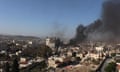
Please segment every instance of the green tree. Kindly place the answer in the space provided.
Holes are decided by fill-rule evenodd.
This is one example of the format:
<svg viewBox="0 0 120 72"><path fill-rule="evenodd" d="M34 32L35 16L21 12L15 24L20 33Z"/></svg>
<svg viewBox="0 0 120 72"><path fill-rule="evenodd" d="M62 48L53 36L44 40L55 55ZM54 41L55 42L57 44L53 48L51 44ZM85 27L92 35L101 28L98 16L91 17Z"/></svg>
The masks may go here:
<svg viewBox="0 0 120 72"><path fill-rule="evenodd" d="M114 57L116 56L116 53L112 53L111 56Z"/></svg>
<svg viewBox="0 0 120 72"><path fill-rule="evenodd" d="M17 57L13 60L12 71L13 72L19 72L19 67L18 58Z"/></svg>
<svg viewBox="0 0 120 72"><path fill-rule="evenodd" d="M39 45L37 46L25 49L23 52L23 56L27 56L28 58L28 56L32 57L36 57L37 56L45 58L45 59L52 55L52 52L51 48L47 47L49 46L43 45Z"/></svg>
<svg viewBox="0 0 120 72"><path fill-rule="evenodd" d="M6 63L5 63L4 67L4 71L6 72L10 72L10 66L8 62Z"/></svg>
<svg viewBox="0 0 120 72"><path fill-rule="evenodd" d="M45 45L41 45L40 47L36 47L36 49L35 53L36 51L35 55L38 56L42 57L46 59L50 56L52 55L52 51L50 47L49 49L49 47Z"/></svg>
<svg viewBox="0 0 120 72"><path fill-rule="evenodd" d="M35 55L36 51L35 53L36 49L32 47L28 48L27 48L22 52L22 56L27 57L35 57Z"/></svg>
<svg viewBox="0 0 120 72"><path fill-rule="evenodd" d="M108 64L105 68L105 72L115 72L116 70L116 63L112 62Z"/></svg>

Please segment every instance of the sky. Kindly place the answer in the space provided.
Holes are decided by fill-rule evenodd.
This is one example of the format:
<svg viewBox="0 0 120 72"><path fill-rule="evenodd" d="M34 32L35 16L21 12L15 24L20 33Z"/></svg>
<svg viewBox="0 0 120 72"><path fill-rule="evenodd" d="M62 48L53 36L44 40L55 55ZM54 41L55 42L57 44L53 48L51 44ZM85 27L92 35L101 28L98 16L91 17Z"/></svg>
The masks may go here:
<svg viewBox="0 0 120 72"><path fill-rule="evenodd" d="M100 17L103 0L0 0L0 34L4 34L21 35L28 35L41 37L42 36L48 36L52 35L58 31L60 32L64 32L64 33L66 37L70 37L74 36L76 27L80 24L87 25L88 25L96 20Z"/></svg>

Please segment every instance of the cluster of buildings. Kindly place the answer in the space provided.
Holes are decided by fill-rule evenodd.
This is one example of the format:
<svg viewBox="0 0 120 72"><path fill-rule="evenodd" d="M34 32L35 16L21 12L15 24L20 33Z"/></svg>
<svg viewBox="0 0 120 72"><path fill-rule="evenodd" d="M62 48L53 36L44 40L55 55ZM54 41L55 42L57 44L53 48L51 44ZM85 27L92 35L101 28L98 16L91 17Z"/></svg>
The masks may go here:
<svg viewBox="0 0 120 72"><path fill-rule="evenodd" d="M112 53L118 53L120 52L119 45L114 44L109 44L102 42L86 42L79 44L75 45L71 45L67 44L70 42L65 42L63 41L57 42L58 44L56 44L56 39L57 38L46 38L46 39L42 41L38 40L10 40L0 41L0 72L3 72L4 68L4 64L7 62L12 63L14 56L18 56L19 58L19 68L22 69L27 68L33 65L33 64L42 62L44 60L46 61L47 67L48 68L46 68L48 72L61 72L65 71L72 72L85 72L94 71L99 67L102 62L107 56L111 56ZM52 55L48 57L48 59L47 60L41 57L35 56L37 57L32 57L26 56L28 57L22 56L22 55L25 49L30 47L34 47L33 48L37 45L41 45L39 44L44 44L50 48L51 48L52 51ZM117 63L119 68L120 63ZM62 44L60 43L62 42ZM57 46L55 45L59 45Z"/></svg>
<svg viewBox="0 0 120 72"><path fill-rule="evenodd" d="M59 53L58 55L54 55L48 58L48 67L51 68L56 69L53 71L58 72L62 72L62 70L65 71L63 70L69 71L70 68L71 72L75 69L75 71L77 67L79 70L76 70L79 72L79 71L81 72L85 72L84 70L82 71L80 69L83 67L85 67L87 71L95 71L98 67L99 69L100 64L107 58L105 57L111 56L112 53L116 53L116 51L120 52L116 49L119 49L119 47L117 48L115 47L119 45L116 44L112 45L113 44L109 44L102 42L84 42L86 43L82 43L74 46L72 45L65 46L59 47L58 51ZM55 47L53 46L56 45L52 42L51 44L50 39L51 38L47 38L46 41L46 45L51 46L49 47L53 47L53 51Z"/></svg>
<svg viewBox="0 0 120 72"><path fill-rule="evenodd" d="M4 40L0 41L0 72L4 72L5 64L7 63L11 64L9 65L12 66L13 61L16 56L18 57L19 67L21 69L29 66L36 62L40 62L43 61L43 58L37 57L35 58L25 57L22 55L24 50L27 48L37 46L35 45L39 44L39 40L12 40L6 39L8 40Z"/></svg>

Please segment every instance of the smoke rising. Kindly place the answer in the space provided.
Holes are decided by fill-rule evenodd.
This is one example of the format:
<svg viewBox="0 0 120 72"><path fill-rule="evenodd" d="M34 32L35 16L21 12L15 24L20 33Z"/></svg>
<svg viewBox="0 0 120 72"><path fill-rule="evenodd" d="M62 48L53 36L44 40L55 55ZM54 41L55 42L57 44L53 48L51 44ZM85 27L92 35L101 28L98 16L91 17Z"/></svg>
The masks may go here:
<svg viewBox="0 0 120 72"><path fill-rule="evenodd" d="M80 41L88 40L103 41L115 41L120 40L120 0L108 0L103 3L103 7L101 15L102 17L99 19L95 21L89 25L84 27L84 29L80 27L82 25L79 25L76 31L76 35L74 39L74 40L78 41L82 42ZM84 39L79 39L82 38ZM82 36L84 37L81 37Z"/></svg>
<svg viewBox="0 0 120 72"><path fill-rule="evenodd" d="M66 26L57 22L54 22L52 28L52 32L51 36L54 37L59 38L63 40L66 36L67 28Z"/></svg>

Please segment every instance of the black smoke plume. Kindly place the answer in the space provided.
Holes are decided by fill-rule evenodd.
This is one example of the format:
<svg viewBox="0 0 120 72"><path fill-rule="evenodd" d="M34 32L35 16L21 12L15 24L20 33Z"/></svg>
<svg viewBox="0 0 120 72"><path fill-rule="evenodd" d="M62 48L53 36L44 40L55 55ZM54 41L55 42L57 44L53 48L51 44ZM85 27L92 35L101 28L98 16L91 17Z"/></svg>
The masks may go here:
<svg viewBox="0 0 120 72"><path fill-rule="evenodd" d="M85 40L86 36L84 32L85 32L86 28L86 27L81 24L81 25L78 26L76 30L76 33L75 38L70 40L70 44L73 44L81 42Z"/></svg>
<svg viewBox="0 0 120 72"><path fill-rule="evenodd" d="M87 40L102 41L119 41L120 39L120 0L108 0L103 3L103 7L101 15L101 18L95 21L89 25L84 27L84 26L79 25L77 29L76 30L76 35L74 39L72 39L72 41L79 42L81 42Z"/></svg>

